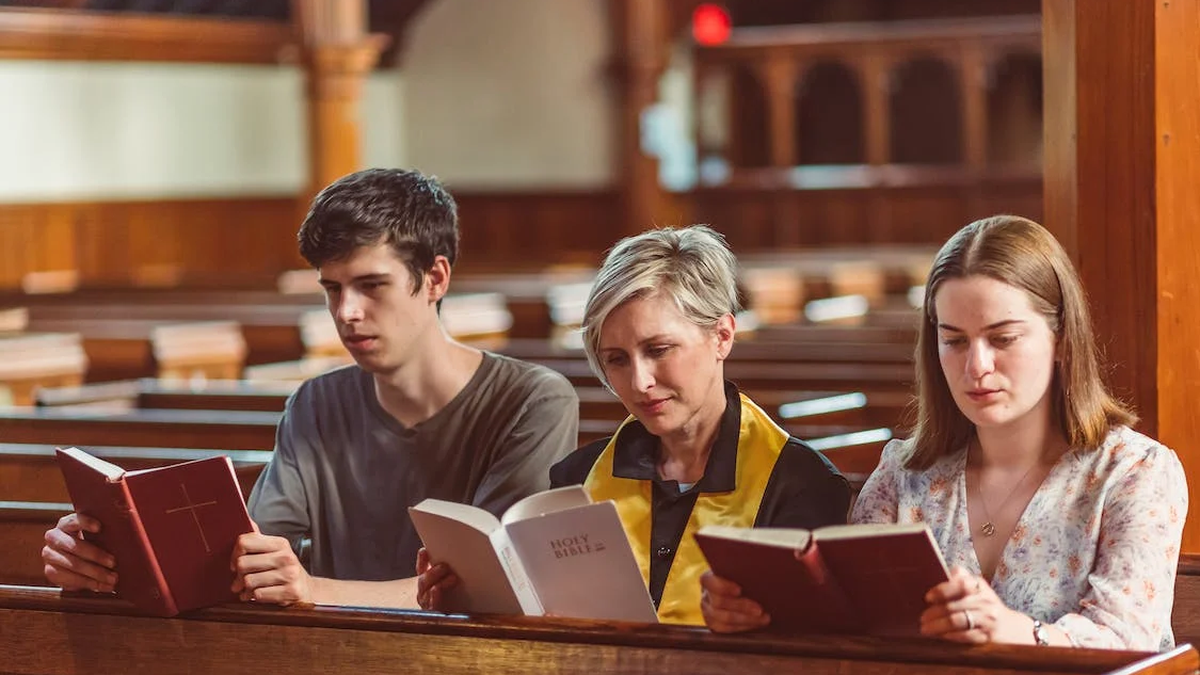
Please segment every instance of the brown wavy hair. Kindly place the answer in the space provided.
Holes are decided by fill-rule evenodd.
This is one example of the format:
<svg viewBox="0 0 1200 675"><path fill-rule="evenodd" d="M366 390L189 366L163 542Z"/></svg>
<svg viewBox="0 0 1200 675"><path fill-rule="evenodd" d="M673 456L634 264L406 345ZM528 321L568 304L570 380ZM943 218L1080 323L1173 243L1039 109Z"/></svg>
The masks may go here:
<svg viewBox="0 0 1200 675"><path fill-rule="evenodd" d="M987 277L1025 291L1035 311L1043 315L1057 338L1056 370L1052 379L1053 418L1073 448L1097 449L1113 425L1133 425L1137 418L1131 410L1111 395L1101 377L1101 365L1085 293L1077 273L1063 248L1050 232L1036 222L1016 216L1000 215L972 222L953 235L936 255L925 287L923 319L919 329L915 358L917 386L917 419L912 438L912 450L904 465L908 470L926 469L940 458L963 449L974 434L974 426L956 405L939 360L936 306L934 300L941 285L947 281L975 276Z"/></svg>

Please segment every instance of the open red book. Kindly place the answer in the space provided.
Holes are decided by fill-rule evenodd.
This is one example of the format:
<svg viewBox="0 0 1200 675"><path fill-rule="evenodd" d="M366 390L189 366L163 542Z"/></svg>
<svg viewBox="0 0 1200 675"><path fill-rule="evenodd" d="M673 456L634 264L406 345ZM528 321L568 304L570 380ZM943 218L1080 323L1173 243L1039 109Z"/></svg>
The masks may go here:
<svg viewBox="0 0 1200 675"><path fill-rule="evenodd" d="M85 533L85 537L113 554L117 562L117 594L151 615L170 616L191 609L237 599L230 590L234 577L229 563L238 536L254 530L230 458L219 456L152 469L127 471L76 448L59 449L56 454L75 510L101 521L101 533Z"/></svg>
<svg viewBox="0 0 1200 675"><path fill-rule="evenodd" d="M949 578L947 567L927 524L865 524L824 527L814 530L771 528L752 529L715 526L703 527L694 535L715 574L739 584L744 595L758 602L772 618L772 627L791 632L827 632L911 636L919 634L919 617L926 607L924 596L929 589Z"/></svg>

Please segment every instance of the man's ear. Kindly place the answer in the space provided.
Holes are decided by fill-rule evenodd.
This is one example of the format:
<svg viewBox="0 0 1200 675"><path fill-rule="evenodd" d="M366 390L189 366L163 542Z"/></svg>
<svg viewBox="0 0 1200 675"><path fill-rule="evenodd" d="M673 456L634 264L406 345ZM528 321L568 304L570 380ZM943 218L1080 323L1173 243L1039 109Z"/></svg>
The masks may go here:
<svg viewBox="0 0 1200 675"><path fill-rule="evenodd" d="M440 255L435 257L432 267L424 274L424 287L429 301L435 303L443 298L448 291L451 274L451 268L448 259Z"/></svg>
<svg viewBox="0 0 1200 675"><path fill-rule="evenodd" d="M736 329L736 318L731 314L727 314L722 317L718 321L714 328L717 345L717 352L719 360L723 360L727 358L733 346Z"/></svg>

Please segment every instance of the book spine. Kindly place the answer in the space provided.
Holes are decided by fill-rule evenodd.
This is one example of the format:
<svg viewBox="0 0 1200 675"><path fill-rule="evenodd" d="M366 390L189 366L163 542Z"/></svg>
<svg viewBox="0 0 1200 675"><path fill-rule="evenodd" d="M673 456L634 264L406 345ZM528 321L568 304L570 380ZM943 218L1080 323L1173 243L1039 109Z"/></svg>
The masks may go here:
<svg viewBox="0 0 1200 675"><path fill-rule="evenodd" d="M119 490L119 502L126 513L140 553L145 561L145 567L150 576L149 582L155 589L153 596L158 602L159 613L164 616L172 616L178 613L176 602L152 547L126 480L124 477L114 483Z"/></svg>
<svg viewBox="0 0 1200 675"><path fill-rule="evenodd" d="M861 630L863 626L861 617L855 609L849 596L826 564L821 554L818 542L813 538L805 552L797 557L800 563L805 567L820 596L820 602L813 606L821 606L829 624L843 630Z"/></svg>
<svg viewBox="0 0 1200 675"><path fill-rule="evenodd" d="M544 614L544 609L536 593L526 570L515 549L510 538L502 526L495 531L490 538L498 558L524 614L531 616L540 616Z"/></svg>

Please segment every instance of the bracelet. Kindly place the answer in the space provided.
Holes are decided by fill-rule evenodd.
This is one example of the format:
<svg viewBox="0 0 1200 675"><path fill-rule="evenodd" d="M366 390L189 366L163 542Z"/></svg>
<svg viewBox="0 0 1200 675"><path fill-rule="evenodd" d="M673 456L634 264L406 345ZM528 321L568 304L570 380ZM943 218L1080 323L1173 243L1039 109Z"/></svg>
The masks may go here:
<svg viewBox="0 0 1200 675"><path fill-rule="evenodd" d="M1035 644L1039 646L1049 646L1049 641L1046 629L1040 620L1034 619L1033 622L1033 629L1032 631Z"/></svg>

